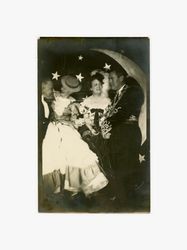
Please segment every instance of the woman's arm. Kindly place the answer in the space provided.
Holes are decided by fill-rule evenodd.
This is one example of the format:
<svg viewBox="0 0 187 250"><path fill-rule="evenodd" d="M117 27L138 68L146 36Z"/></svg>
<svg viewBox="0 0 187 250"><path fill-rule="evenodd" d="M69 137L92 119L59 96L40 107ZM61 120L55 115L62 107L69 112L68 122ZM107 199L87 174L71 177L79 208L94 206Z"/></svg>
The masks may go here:
<svg viewBox="0 0 187 250"><path fill-rule="evenodd" d="M54 121L57 122L58 122L64 125L73 126L73 121L70 120L70 116L66 115L62 115L60 116L55 113L54 114Z"/></svg>

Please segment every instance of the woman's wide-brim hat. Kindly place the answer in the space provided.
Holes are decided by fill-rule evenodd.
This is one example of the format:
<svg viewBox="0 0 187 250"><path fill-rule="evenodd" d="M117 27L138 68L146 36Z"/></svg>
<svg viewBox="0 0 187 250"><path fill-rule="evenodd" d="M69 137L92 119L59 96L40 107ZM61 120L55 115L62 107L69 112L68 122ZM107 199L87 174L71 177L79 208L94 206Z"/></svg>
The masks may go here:
<svg viewBox="0 0 187 250"><path fill-rule="evenodd" d="M79 92L81 90L82 86L78 79L76 77L68 75L64 76L61 79L61 83L62 83L67 86L65 87L67 88L73 93Z"/></svg>

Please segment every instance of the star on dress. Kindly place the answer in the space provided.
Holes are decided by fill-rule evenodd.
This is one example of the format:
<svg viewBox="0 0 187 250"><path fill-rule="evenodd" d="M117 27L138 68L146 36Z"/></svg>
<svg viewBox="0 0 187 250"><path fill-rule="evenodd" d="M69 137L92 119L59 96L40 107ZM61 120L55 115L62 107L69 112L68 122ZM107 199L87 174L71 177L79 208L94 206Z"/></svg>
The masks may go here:
<svg viewBox="0 0 187 250"><path fill-rule="evenodd" d="M58 80L58 78L61 76L57 74L59 73L56 71L56 72L51 74L53 75L52 79L53 81L53 79Z"/></svg>
<svg viewBox="0 0 187 250"><path fill-rule="evenodd" d="M83 78L84 78L81 74L81 72L78 76L77 74L76 77L81 83Z"/></svg>
<svg viewBox="0 0 187 250"><path fill-rule="evenodd" d="M108 65L106 62L104 67L103 67L106 71L109 70L110 70L111 65Z"/></svg>
<svg viewBox="0 0 187 250"><path fill-rule="evenodd" d="M83 56L81 55L77 58L81 61L83 60Z"/></svg>

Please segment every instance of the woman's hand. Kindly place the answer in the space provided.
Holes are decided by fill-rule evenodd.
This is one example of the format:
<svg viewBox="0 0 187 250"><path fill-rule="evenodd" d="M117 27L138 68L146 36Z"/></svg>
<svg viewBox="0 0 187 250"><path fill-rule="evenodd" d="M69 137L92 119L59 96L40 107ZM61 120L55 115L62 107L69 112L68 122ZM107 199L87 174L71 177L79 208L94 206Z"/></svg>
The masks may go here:
<svg viewBox="0 0 187 250"><path fill-rule="evenodd" d="M83 118L79 118L74 120L75 125L77 128L82 126L86 123L85 122Z"/></svg>
<svg viewBox="0 0 187 250"><path fill-rule="evenodd" d="M110 139L111 133L106 133L108 134L102 134L103 138L106 139Z"/></svg>
<svg viewBox="0 0 187 250"><path fill-rule="evenodd" d="M99 134L99 132L95 131L97 130L91 129L92 136L93 134L95 136Z"/></svg>

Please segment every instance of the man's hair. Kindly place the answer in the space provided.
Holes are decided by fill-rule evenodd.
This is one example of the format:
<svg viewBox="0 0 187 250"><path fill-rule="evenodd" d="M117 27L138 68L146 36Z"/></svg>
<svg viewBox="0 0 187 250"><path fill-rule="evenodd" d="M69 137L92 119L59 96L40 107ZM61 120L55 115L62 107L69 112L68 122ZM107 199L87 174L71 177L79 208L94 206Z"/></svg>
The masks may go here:
<svg viewBox="0 0 187 250"><path fill-rule="evenodd" d="M53 81L49 78L46 78L42 80L41 85L41 90L43 91L46 86L50 83L53 85Z"/></svg>
<svg viewBox="0 0 187 250"><path fill-rule="evenodd" d="M111 69L110 73L113 72L115 72L118 77L123 76L125 77L123 78L126 78L128 74L127 73L122 67L115 67L117 68Z"/></svg>
<svg viewBox="0 0 187 250"><path fill-rule="evenodd" d="M49 78L45 78L41 81L42 87L43 87L47 85L48 83L49 85L49 82L53 83L51 79Z"/></svg>

